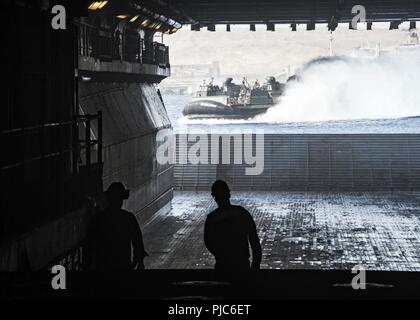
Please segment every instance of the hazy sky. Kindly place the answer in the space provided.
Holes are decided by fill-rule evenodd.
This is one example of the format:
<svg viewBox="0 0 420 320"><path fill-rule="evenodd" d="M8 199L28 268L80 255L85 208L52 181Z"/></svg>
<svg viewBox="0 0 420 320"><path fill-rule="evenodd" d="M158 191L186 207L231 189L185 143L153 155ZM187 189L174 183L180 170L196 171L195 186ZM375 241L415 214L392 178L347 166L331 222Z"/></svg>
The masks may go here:
<svg viewBox="0 0 420 320"><path fill-rule="evenodd" d="M199 32L191 31L189 26L185 26L174 35L165 35L164 41L170 48L170 60L172 65L210 63L214 61L219 61L222 75L255 75L263 77L280 73L288 66L291 66L292 71L314 58L328 55L330 34L327 29L326 25L317 25L315 31L305 31L305 25L300 25L297 32L291 32L288 25L276 25L276 32L267 32L264 25L257 25L257 32L249 32L249 26L232 25L231 32L226 32L224 24L216 27L216 32L209 32L204 28ZM349 30L347 24L341 26L333 33L334 41L334 51L337 55L348 53L354 48L362 46L368 46L375 47L378 42L382 48L398 45L406 42L408 35L408 25L402 24L399 30L388 31L389 24L373 24L373 31L367 31L364 25L359 24L359 30Z"/></svg>

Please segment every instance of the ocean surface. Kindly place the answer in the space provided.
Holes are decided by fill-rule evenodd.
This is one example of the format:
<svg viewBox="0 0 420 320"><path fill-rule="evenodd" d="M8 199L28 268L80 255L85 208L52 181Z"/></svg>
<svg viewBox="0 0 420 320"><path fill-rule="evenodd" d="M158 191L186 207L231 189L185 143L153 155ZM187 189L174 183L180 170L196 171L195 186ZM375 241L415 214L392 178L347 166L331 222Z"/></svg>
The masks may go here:
<svg viewBox="0 0 420 320"><path fill-rule="evenodd" d="M163 99L174 129L174 133L187 132L202 132L225 133L252 131L252 132L268 134L367 134L371 133L380 134L420 134L420 105L419 108L419 116L402 117L398 118L376 119L347 119L324 121L300 121L292 122L279 119L267 119L267 117L260 117L263 119L236 120L222 119L191 120L182 115L182 111L185 105L191 100L191 96L187 95L164 94ZM272 108L281 108L281 102L280 104Z"/></svg>

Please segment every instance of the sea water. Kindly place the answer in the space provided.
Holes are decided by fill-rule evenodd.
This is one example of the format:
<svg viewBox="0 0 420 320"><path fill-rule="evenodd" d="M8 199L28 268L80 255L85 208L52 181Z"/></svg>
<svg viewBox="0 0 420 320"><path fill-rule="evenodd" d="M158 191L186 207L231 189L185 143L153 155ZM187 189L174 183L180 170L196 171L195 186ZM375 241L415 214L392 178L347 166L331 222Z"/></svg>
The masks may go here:
<svg viewBox="0 0 420 320"><path fill-rule="evenodd" d="M164 94L163 99L175 131L199 131L225 133L235 131L263 129L266 134L305 134L309 133L332 134L340 133L355 134L381 133L385 134L412 133L420 133L420 46L402 50L398 47L393 51L385 52L373 58L357 54L332 57L321 57L310 62L304 66L298 75L298 80L287 82L284 93L277 102L264 113L251 119L237 120L219 118L215 119L190 119L182 115L183 108L192 98L188 95Z"/></svg>
<svg viewBox="0 0 420 320"><path fill-rule="evenodd" d="M215 132L226 133L247 130L251 130L262 129L264 133L271 134L323 134L327 133L334 134L357 134L380 133L386 134L411 133L420 133L420 116L401 117L381 119L382 118L329 120L323 121L286 121L282 122L274 118L270 123L270 119L262 120L257 118L245 120L217 119L211 119L193 120L183 116L182 111L185 105L192 100L190 95L184 95L168 94L162 96L175 133L188 131L189 132Z"/></svg>

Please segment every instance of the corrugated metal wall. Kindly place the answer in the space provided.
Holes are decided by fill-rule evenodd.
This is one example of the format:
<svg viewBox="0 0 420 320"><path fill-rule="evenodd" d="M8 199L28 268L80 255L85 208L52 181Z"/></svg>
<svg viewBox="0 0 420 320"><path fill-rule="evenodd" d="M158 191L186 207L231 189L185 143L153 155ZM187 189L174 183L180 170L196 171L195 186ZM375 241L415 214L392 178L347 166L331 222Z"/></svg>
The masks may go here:
<svg viewBox="0 0 420 320"><path fill-rule="evenodd" d="M211 164L211 136L207 136L209 146L208 164L179 164L179 158L185 155L194 142L188 142L188 147L179 143L179 134L177 138L177 163L174 170L175 190L209 190L212 183L217 179L222 179L228 182L233 190L326 191L369 191L420 190L420 134L311 134L279 135L271 134L264 136L264 151L258 161L264 161L264 171L259 175L245 175L245 169L251 165L243 164L233 164L233 138L231 139L230 158L230 164ZM252 147L255 153L255 139ZM242 151L250 152L249 148Z"/></svg>
<svg viewBox="0 0 420 320"><path fill-rule="evenodd" d="M144 221L148 217L166 205L172 198L173 166L169 164L165 165L159 164L156 160L156 136L159 131L171 128L170 120L153 84L149 83L109 83L81 82L79 88L81 109L85 113L96 113L101 109L103 113L103 157L104 161L103 182L105 189L114 181L122 181L131 191L129 200L125 202L124 208L136 214L139 221Z"/></svg>

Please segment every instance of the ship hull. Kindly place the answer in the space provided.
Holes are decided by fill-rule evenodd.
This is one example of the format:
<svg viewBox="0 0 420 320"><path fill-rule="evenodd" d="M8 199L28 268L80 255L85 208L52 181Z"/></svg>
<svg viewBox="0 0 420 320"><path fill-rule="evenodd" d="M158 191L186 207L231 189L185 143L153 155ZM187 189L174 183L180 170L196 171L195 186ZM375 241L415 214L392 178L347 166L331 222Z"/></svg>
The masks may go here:
<svg viewBox="0 0 420 320"><path fill-rule="evenodd" d="M197 101L194 101L185 106L183 111L183 115L191 119L209 119L213 118L234 119L249 119L261 114L265 113L273 105L262 104L264 105L236 105L230 106L225 104L218 101L210 100L201 100Z"/></svg>

